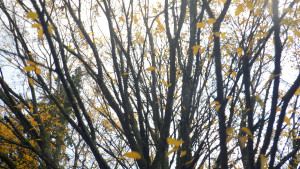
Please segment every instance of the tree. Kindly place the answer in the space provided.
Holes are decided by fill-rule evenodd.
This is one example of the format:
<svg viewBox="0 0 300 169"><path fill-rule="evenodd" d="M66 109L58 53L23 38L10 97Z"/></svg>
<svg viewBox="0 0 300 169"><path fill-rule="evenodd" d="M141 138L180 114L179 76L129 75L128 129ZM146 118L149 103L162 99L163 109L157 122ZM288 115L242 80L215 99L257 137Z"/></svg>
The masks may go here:
<svg viewBox="0 0 300 169"><path fill-rule="evenodd" d="M176 0L168 1L130 0L126 1L94 0L80 1L63 0L49 1L26 0L8 1L0 0L3 44L0 50L2 62L0 76L1 121L0 146L4 147L0 153L1 167L16 168L28 163L41 168L151 168L155 169L176 168L258 168L297 168L299 156L299 110L300 76L297 59L299 51L299 0L277 1L249 0L245 1L217 0Z"/></svg>

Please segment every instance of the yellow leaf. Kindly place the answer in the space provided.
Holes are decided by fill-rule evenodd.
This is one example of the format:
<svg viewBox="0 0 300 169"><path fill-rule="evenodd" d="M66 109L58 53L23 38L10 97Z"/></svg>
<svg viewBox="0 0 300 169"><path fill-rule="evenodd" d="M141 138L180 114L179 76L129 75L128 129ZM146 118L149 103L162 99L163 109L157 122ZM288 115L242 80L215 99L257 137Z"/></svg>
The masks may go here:
<svg viewBox="0 0 300 169"><path fill-rule="evenodd" d="M187 165L193 162L194 159L191 160L185 163L185 165Z"/></svg>
<svg viewBox="0 0 300 169"><path fill-rule="evenodd" d="M165 32L165 27L161 24L158 25L158 30L163 32L164 30Z"/></svg>
<svg viewBox="0 0 300 169"><path fill-rule="evenodd" d="M214 35L217 37L221 36L220 35L220 33L218 32L214 32Z"/></svg>
<svg viewBox="0 0 300 169"><path fill-rule="evenodd" d="M42 28L38 30L38 37L41 38L43 37L43 29Z"/></svg>
<svg viewBox="0 0 300 169"><path fill-rule="evenodd" d="M177 148L175 148L171 150L166 153L166 156L169 156L170 154L179 150L179 148L175 147Z"/></svg>
<svg viewBox="0 0 300 169"><path fill-rule="evenodd" d="M205 28L205 23L201 22L199 22L195 25L199 28Z"/></svg>
<svg viewBox="0 0 300 169"><path fill-rule="evenodd" d="M298 96L300 92L300 88L298 88L295 93L296 96Z"/></svg>
<svg viewBox="0 0 300 169"><path fill-rule="evenodd" d="M221 33L221 37L224 41L226 33Z"/></svg>
<svg viewBox="0 0 300 169"><path fill-rule="evenodd" d="M33 106L31 105L29 105L30 109L30 113L31 112L35 111L33 110Z"/></svg>
<svg viewBox="0 0 300 169"><path fill-rule="evenodd" d="M141 37L137 39L137 43L140 43L138 44L144 43L144 37Z"/></svg>
<svg viewBox="0 0 300 169"><path fill-rule="evenodd" d="M181 157L185 156L186 155L186 151L182 151L181 153Z"/></svg>
<svg viewBox="0 0 300 169"><path fill-rule="evenodd" d="M252 11L253 9L254 11L254 6L252 2L250 1L246 1L246 5L248 9Z"/></svg>
<svg viewBox="0 0 300 169"><path fill-rule="evenodd" d="M296 36L300 37L300 32L295 29L294 31L293 31Z"/></svg>
<svg viewBox="0 0 300 169"><path fill-rule="evenodd" d="M202 164L199 168L199 169L203 169L203 165Z"/></svg>
<svg viewBox="0 0 300 169"><path fill-rule="evenodd" d="M202 54L205 50L207 48L203 47L199 52L199 54Z"/></svg>
<svg viewBox="0 0 300 169"><path fill-rule="evenodd" d="M261 164L261 169L265 169L266 159L265 155L264 154L260 154Z"/></svg>
<svg viewBox="0 0 300 169"><path fill-rule="evenodd" d="M193 53L195 56L198 52L198 50L202 47L200 45L196 45L192 47L193 51Z"/></svg>
<svg viewBox="0 0 300 169"><path fill-rule="evenodd" d="M185 142L183 140L179 140L173 139L169 137L167 137L167 143L171 145L175 145L173 146L178 147L183 143Z"/></svg>
<svg viewBox="0 0 300 169"><path fill-rule="evenodd" d="M260 33L258 33L253 36L257 37L262 37L262 34Z"/></svg>
<svg viewBox="0 0 300 169"><path fill-rule="evenodd" d="M216 22L217 21L213 18L209 18L206 22L209 24L212 24Z"/></svg>
<svg viewBox="0 0 300 169"><path fill-rule="evenodd" d="M225 98L227 99L233 99L233 96L230 95Z"/></svg>
<svg viewBox="0 0 300 169"><path fill-rule="evenodd" d="M249 128L245 127L243 127L240 129L250 136L252 136L252 134Z"/></svg>
<svg viewBox="0 0 300 169"><path fill-rule="evenodd" d="M226 139L226 143L230 142L230 141L235 137L231 136Z"/></svg>
<svg viewBox="0 0 300 169"><path fill-rule="evenodd" d="M234 128L233 127L229 127L227 128L226 129L226 134L229 135L234 135Z"/></svg>
<svg viewBox="0 0 300 169"><path fill-rule="evenodd" d="M38 14L35 12L31 12L33 11L29 12L28 12L26 17L34 20L37 19L38 19Z"/></svg>
<svg viewBox="0 0 300 169"><path fill-rule="evenodd" d="M274 74L271 74L268 81L265 83L264 88L266 88L269 83L276 77Z"/></svg>
<svg viewBox="0 0 300 169"><path fill-rule="evenodd" d="M137 152L136 151L132 151L132 152L125 153L124 156L130 158L137 159L141 159L141 155Z"/></svg>
<svg viewBox="0 0 300 169"><path fill-rule="evenodd" d="M40 23L35 23L37 24L33 24L32 27L34 28L38 28L42 26Z"/></svg>
<svg viewBox="0 0 300 169"><path fill-rule="evenodd" d="M226 0L219 0L223 3L226 3Z"/></svg>
<svg viewBox="0 0 300 169"><path fill-rule="evenodd" d="M80 37L83 39L85 38L82 32L82 31L79 30L78 32Z"/></svg>
<svg viewBox="0 0 300 169"><path fill-rule="evenodd" d="M242 55L242 53L243 49L239 47L235 49L237 50L236 51L238 55Z"/></svg>
<svg viewBox="0 0 300 169"><path fill-rule="evenodd" d="M157 68L151 66L145 69L147 71L153 71Z"/></svg>
<svg viewBox="0 0 300 169"><path fill-rule="evenodd" d="M289 126L290 124L290 120L286 115L284 118L284 122L286 122Z"/></svg>
<svg viewBox="0 0 300 169"><path fill-rule="evenodd" d="M129 75L129 73L123 73L122 75L127 76L125 75Z"/></svg>
<svg viewBox="0 0 300 169"><path fill-rule="evenodd" d="M276 111L280 111L281 109L281 108L277 106L276 109Z"/></svg>
<svg viewBox="0 0 300 169"><path fill-rule="evenodd" d="M119 17L119 19L121 22L125 22L125 19L123 17Z"/></svg>
<svg viewBox="0 0 300 169"><path fill-rule="evenodd" d="M283 11L289 13L289 14L293 13L293 10L290 8L284 8Z"/></svg>
<svg viewBox="0 0 300 169"><path fill-rule="evenodd" d="M158 17L155 21L156 21L158 25L162 23L160 21Z"/></svg>
<svg viewBox="0 0 300 169"><path fill-rule="evenodd" d="M35 70L35 67L31 66L27 66L21 70L26 71L27 71L27 72Z"/></svg>
<svg viewBox="0 0 300 169"><path fill-rule="evenodd" d="M48 30L50 35L54 34L53 33L53 31L52 26L48 26Z"/></svg>
<svg viewBox="0 0 300 169"><path fill-rule="evenodd" d="M248 19L244 19L240 24L241 25L245 23L247 20L248 22Z"/></svg>
<svg viewBox="0 0 300 169"><path fill-rule="evenodd" d="M136 24L138 21L136 14L133 16L133 19Z"/></svg>
<svg viewBox="0 0 300 169"><path fill-rule="evenodd" d="M294 43L293 37L292 36L288 36L288 40L292 43Z"/></svg>
<svg viewBox="0 0 300 169"><path fill-rule="evenodd" d="M244 11L244 7L243 4L239 4L236 9L235 14L235 16L237 16L242 12Z"/></svg>
<svg viewBox="0 0 300 169"><path fill-rule="evenodd" d="M239 140L240 145L242 148L243 150L245 147L246 142L248 138L249 137L244 136L242 137L240 137Z"/></svg>
<svg viewBox="0 0 300 169"><path fill-rule="evenodd" d="M226 76L227 76L231 74L232 73L228 72L223 75Z"/></svg>
<svg viewBox="0 0 300 169"><path fill-rule="evenodd" d="M221 106L221 104L217 101L216 101L211 104L215 104L216 106L215 108L217 112Z"/></svg>
<svg viewBox="0 0 300 169"><path fill-rule="evenodd" d="M236 77L237 75L236 76L236 71L233 71L232 73L232 77Z"/></svg>
<svg viewBox="0 0 300 169"><path fill-rule="evenodd" d="M32 87L33 86L33 82L31 78L28 78L29 83Z"/></svg>
<svg viewBox="0 0 300 169"><path fill-rule="evenodd" d="M37 68L35 71L36 74L40 74L41 73L41 69Z"/></svg>
<svg viewBox="0 0 300 169"><path fill-rule="evenodd" d="M38 66L37 65L35 62L28 60L28 64L29 64L34 67Z"/></svg>
<svg viewBox="0 0 300 169"><path fill-rule="evenodd" d="M261 9L259 8L257 9L256 9L254 13L256 14L254 15L260 15L261 11Z"/></svg>
<svg viewBox="0 0 300 169"><path fill-rule="evenodd" d="M169 87L173 84L171 83L167 84L164 85L167 87Z"/></svg>
<svg viewBox="0 0 300 169"><path fill-rule="evenodd" d="M171 83L167 84L169 83L165 82L164 78L161 82L162 82L162 85L163 83L166 87L170 87L171 85Z"/></svg>
<svg viewBox="0 0 300 169"><path fill-rule="evenodd" d="M219 103L218 106L217 104L215 109L216 109L217 112L221 106Z"/></svg>

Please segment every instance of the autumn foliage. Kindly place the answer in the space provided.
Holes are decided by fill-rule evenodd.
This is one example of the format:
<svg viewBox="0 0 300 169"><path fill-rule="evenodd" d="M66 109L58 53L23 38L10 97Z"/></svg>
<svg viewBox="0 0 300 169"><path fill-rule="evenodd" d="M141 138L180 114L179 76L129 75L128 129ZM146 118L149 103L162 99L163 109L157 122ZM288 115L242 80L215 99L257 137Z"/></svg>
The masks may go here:
<svg viewBox="0 0 300 169"><path fill-rule="evenodd" d="M0 168L45 168L49 169L70 168L140 168L144 169L241 168L249 169L278 168L297 168L300 157L300 134L299 109L300 79L299 67L300 39L300 0L294 0L245 0L92 0L0 0L0 132Z"/></svg>

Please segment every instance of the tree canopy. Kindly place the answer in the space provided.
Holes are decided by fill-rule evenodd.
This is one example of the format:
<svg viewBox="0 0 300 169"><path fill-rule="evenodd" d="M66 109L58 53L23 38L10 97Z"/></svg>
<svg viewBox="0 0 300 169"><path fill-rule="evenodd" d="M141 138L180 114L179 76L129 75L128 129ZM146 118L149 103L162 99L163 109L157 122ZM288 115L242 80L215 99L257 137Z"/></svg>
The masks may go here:
<svg viewBox="0 0 300 169"><path fill-rule="evenodd" d="M278 168L297 168L300 157L300 116L299 112L300 76L299 68L300 38L300 0L244 0L83 0L0 0L0 126L0 168L45 168L49 169L70 168L139 168L144 169L241 168L249 169Z"/></svg>

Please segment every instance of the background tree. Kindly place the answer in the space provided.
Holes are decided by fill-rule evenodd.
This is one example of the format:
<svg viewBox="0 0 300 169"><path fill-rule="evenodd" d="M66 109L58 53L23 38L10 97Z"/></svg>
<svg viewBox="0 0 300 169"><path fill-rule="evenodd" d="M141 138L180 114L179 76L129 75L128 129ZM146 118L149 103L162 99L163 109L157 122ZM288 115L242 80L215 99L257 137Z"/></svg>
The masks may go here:
<svg viewBox="0 0 300 169"><path fill-rule="evenodd" d="M300 78L298 62L299 50L299 0L277 1L249 0L245 1L217 0L176 0L168 1L130 0L126 1L94 0L80 1L62 0L48 1L26 0L8 1L0 0L3 44L0 49L1 59L0 89L1 107L0 146L4 147L0 153L1 167L14 168L27 163L42 168L151 168L155 169L176 168L245 168L250 169L291 167L297 169L299 152L299 124L298 101Z"/></svg>

